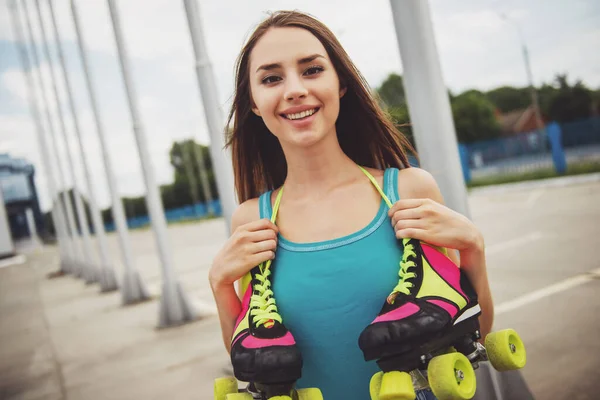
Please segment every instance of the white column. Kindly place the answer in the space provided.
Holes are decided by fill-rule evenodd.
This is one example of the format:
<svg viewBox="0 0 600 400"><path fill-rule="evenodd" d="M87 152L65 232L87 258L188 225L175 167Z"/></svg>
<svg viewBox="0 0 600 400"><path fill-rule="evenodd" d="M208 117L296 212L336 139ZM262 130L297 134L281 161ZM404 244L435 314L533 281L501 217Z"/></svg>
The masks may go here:
<svg viewBox="0 0 600 400"><path fill-rule="evenodd" d="M51 202L58 195L47 149L44 145L43 132L39 110L30 71L31 67L27 53L24 47L24 37L15 2L11 1L9 5L12 19L16 45L22 66L27 88L28 101L33 121L35 126L42 158L42 163L49 185ZM68 240L64 233L64 220L59 212L60 206L51 209L51 216L56 234L61 261L60 269L64 273L68 272L69 245ZM28 208L26 213L30 234L36 246L40 244L34 219L32 210Z"/></svg>
<svg viewBox="0 0 600 400"><path fill-rule="evenodd" d="M176 325L196 319L196 313L176 277L173 269L166 223L161 197L155 181L153 167L150 159L146 135L139 114L136 92L130 74L130 67L117 8L114 0L107 0L110 12L115 39L118 52L120 65L123 78L136 141L147 191L146 202L155 236L162 269L163 283L159 319L159 326L163 327Z"/></svg>
<svg viewBox="0 0 600 400"><path fill-rule="evenodd" d="M88 62L86 49L80 25L75 1L71 0L71 8L78 44L79 52L83 67L87 90L95 122L103 158L107 181L112 201L112 212L119 238L119 243L123 259L124 269L124 275L121 289L123 304L131 304L146 300L150 298L148 291L143 283L139 274L135 267L131 250L126 220L122 202L119 196L116 184L116 180L110 157L108 148L105 137L105 133L96 98L96 93L91 79Z"/></svg>
<svg viewBox="0 0 600 400"><path fill-rule="evenodd" d="M92 222L100 250L101 264L97 270L99 276L97 276L102 292L107 292L117 290L118 286L116 279L113 265L109 255L108 245L101 214L96 202L97 197L86 160L80 126L79 119L73 97L73 92L66 67L62 48L61 39L57 26L52 1L50 0L48 2L58 54L68 101L73 121L84 174L84 186L88 194L90 210L92 218Z"/></svg>
<svg viewBox="0 0 600 400"><path fill-rule="evenodd" d="M403 67L403 79L411 122L421 165L434 176L449 207L469 217L467 197L459 154L454 124L447 89L443 80L439 58L435 42L428 0L390 0Z"/></svg>
<svg viewBox="0 0 600 400"><path fill-rule="evenodd" d="M67 270L77 276L81 276L83 265L80 243L77 239L79 235L76 228L73 210L73 204L71 200L66 187L63 173L59 159L57 144L54 127L54 122L50 114L49 102L46 96L45 82L42 74L38 68L37 72L42 100L44 107L48 131L50 135L49 140L53 148L57 172L54 176L56 180L56 200L58 204L59 213L66 221L64 225L65 235L71 239L70 253L70 257L67 265L60 265ZM27 27L28 39L31 49L33 60L33 65L40 66L40 62L34 40L34 37L26 2L22 2L23 6L23 13ZM42 134L40 141L40 146L50 154L50 147ZM49 157L47 165L51 166L51 161ZM59 192L62 186L63 192Z"/></svg>
<svg viewBox="0 0 600 400"><path fill-rule="evenodd" d="M216 88L214 75L205 44L198 7L196 0L184 0L184 4L195 56L195 67L205 115L211 139L210 148L213 168L218 189L221 208L229 231L231 224L231 217L237 203L234 191L233 167L230 158L225 149L224 120L219 105L220 104Z"/></svg>
<svg viewBox="0 0 600 400"><path fill-rule="evenodd" d="M60 126L66 154L68 168L73 184L73 192L75 200L75 206L79 223L83 236L83 253L85 264L83 271L85 281L89 284L94 283L98 281L98 270L92 258L92 249L88 223L87 217L79 189L76 180L75 171L75 167L71 156L64 119L61 101L57 86L57 82L47 41L44 22L41 13L39 0L35 0L37 15L42 37L42 43L46 59L48 63L52 85L56 103Z"/></svg>

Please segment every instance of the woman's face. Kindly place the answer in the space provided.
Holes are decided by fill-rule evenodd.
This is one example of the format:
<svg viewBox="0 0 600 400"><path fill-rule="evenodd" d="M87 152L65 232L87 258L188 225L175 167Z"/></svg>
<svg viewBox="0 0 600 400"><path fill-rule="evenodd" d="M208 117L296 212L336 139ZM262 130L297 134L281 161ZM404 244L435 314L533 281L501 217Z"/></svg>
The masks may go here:
<svg viewBox="0 0 600 400"><path fill-rule="evenodd" d="M305 29L291 27L287 28L273 28L266 32L252 50L250 57L250 86L254 113L261 117L269 130L282 142L282 146L309 146L320 141L324 137L330 134L335 134L335 125L339 112L340 99L345 90L340 89L340 83L336 72L323 45L314 35Z"/></svg>

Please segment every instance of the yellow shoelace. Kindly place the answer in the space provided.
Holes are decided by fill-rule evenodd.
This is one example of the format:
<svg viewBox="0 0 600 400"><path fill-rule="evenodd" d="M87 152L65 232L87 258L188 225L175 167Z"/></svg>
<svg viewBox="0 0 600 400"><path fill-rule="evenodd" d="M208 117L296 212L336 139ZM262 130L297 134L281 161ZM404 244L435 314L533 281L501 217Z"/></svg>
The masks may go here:
<svg viewBox="0 0 600 400"><path fill-rule="evenodd" d="M416 263L412 260L407 259L410 257L416 258L417 255L413 245L409 243L410 239L406 237L403 241L404 250L402 260L400 263L399 282L394 288L389 296L388 295L387 301L389 304L393 304L398 294L402 293L406 295L410 295L410 289L415 286L413 283L408 281L408 279L417 277L416 272L409 271L409 268L416 267Z"/></svg>
<svg viewBox="0 0 600 400"><path fill-rule="evenodd" d="M250 306L251 310L250 314L253 322L257 328L263 325L268 328L272 327L275 320L282 324L282 319L278 312L276 302L271 289L271 282L269 278L271 274L270 266L273 260L268 260L259 265L260 272L253 277L261 282L252 288L253 292L250 301ZM270 222L275 223L283 191L283 186L277 195L273 211Z"/></svg>

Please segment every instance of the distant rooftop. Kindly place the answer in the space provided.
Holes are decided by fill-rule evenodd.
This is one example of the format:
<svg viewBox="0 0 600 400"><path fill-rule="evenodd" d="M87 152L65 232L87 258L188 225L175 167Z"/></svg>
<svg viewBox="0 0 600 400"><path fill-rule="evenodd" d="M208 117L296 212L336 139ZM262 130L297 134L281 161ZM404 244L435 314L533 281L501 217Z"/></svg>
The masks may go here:
<svg viewBox="0 0 600 400"><path fill-rule="evenodd" d="M26 201L32 199L33 193L29 179L34 170L33 165L26 160L21 158L12 158L8 153L0 154L0 195L2 195L6 204L13 202Z"/></svg>
<svg viewBox="0 0 600 400"><path fill-rule="evenodd" d="M24 173L32 173L34 168L33 165L26 160L22 158L13 158L8 154L4 153L0 155L0 175L2 172L15 173L19 172Z"/></svg>

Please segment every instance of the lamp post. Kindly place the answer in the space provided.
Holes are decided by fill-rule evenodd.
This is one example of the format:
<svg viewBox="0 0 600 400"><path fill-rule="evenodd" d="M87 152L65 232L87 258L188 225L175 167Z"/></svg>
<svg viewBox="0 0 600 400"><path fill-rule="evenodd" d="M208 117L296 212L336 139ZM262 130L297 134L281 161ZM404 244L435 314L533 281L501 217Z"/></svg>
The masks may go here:
<svg viewBox="0 0 600 400"><path fill-rule="evenodd" d="M499 16L505 21L513 24L516 28L522 51L530 93L538 130L544 130L544 124L541 114L537 92L533 81L533 77L529 55L529 53L521 27L518 23L503 13L499 13Z"/></svg>

